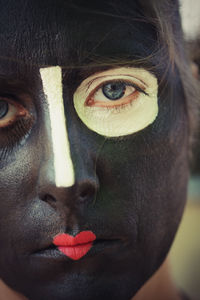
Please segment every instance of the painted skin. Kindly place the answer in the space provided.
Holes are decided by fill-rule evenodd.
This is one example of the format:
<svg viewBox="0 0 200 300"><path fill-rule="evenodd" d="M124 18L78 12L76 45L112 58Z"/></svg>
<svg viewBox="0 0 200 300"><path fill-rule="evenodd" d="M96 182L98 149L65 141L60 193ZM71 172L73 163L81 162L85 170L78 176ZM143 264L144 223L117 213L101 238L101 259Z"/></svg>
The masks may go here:
<svg viewBox="0 0 200 300"><path fill-rule="evenodd" d="M99 73L89 77L84 81L74 94L74 103L76 111L84 124L89 125L88 128L96 132L112 137L131 134L145 128L154 121L158 113L157 92L157 81L155 77L148 72L141 69L131 68L118 68ZM44 92L48 106L48 112L50 119L51 140L52 144L54 161L55 183L56 187L62 187L67 188L75 184L74 179L74 168L72 162L67 131L67 123L64 113L64 103L62 95L62 70L58 65L57 67L41 68L40 71ZM58 237L68 236L74 239L74 237L61 233L53 238L53 243L58 247L59 251L63 253L68 257L72 259L77 260L86 255L92 246L92 242L88 244L87 239L84 243L72 246L58 242ZM103 90L102 85L107 87L109 78L110 78L109 84L112 84L106 94ZM85 231L79 233L76 237L81 236L89 231ZM120 81L123 86L116 85ZM143 90L138 86L143 85Z"/></svg>
<svg viewBox="0 0 200 300"><path fill-rule="evenodd" d="M140 68L122 67L124 68L117 68L95 74L83 81L74 94L74 103L76 111L83 123L90 129L106 137L117 137L132 134L143 129L153 122L157 116L158 112L158 89L157 80L154 75ZM120 99L116 98L116 100L110 99L102 93L103 86L108 86L108 84L117 84L118 82L127 84L123 95L120 95ZM117 89L114 85L110 87Z"/></svg>
<svg viewBox="0 0 200 300"><path fill-rule="evenodd" d="M138 22L138 18L142 18L137 9L137 3L131 1L131 11L136 20L128 23L111 16L112 9L106 1L103 9L108 11L108 15L103 17L97 14L82 13L74 8L69 9L64 2L28 1L29 5L22 7L23 0L16 2L9 0L0 12L2 24L0 31L7 37L0 47L1 56L15 57L14 61L1 59L0 74L1 97L8 98L22 106L27 113L21 124L16 123L7 131L0 130L1 159L0 164L0 200L1 204L0 217L0 276L9 286L25 295L30 299L83 300L98 299L130 299L161 264L165 258L177 229L185 203L188 174L188 123L181 83L177 74L161 83L165 69L154 68L154 73L159 85L159 113L154 122L140 131L125 136L106 138L90 129L80 120L74 106L73 98L75 92L84 80L97 73L112 69L113 65L91 66L97 56L104 61L109 57L145 57L149 55L156 44L156 31L148 24ZM41 68L55 66L63 66L63 96L71 158L74 167L75 181L74 186L57 186L55 181L54 152L52 141L50 116L48 111L40 72ZM54 249L46 250L52 243L54 237L59 233L66 233L74 236L83 231L92 231L96 236L96 240L88 254L76 262ZM148 61L148 66L154 66L159 58L151 57ZM13 48L13 35L18 24L16 43ZM128 0L123 8L130 12ZM140 68L146 69L147 65L141 63ZM92 49L96 50L88 56L86 55ZM13 22L6 22L10 18ZM86 67L79 68L80 64ZM70 68L74 64L76 68Z"/></svg>
<svg viewBox="0 0 200 300"><path fill-rule="evenodd" d="M62 71L60 67L52 67L50 68L41 68L40 72L43 85L43 91L47 98L48 108L48 112L50 119L50 125L52 145L53 151L54 161L55 183L57 187L69 187L75 184L74 177L74 171L73 164L71 158L70 149L67 131L67 125L64 112L64 105L62 93Z"/></svg>

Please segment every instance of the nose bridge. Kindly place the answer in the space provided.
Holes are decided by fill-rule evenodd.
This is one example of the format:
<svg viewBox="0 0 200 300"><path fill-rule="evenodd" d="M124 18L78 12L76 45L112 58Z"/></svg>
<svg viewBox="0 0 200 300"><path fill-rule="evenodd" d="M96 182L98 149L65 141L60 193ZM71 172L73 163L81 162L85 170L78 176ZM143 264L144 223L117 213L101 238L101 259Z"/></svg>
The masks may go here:
<svg viewBox="0 0 200 300"><path fill-rule="evenodd" d="M63 92L62 83L62 72L61 67L57 66L55 67L41 68L40 71L43 87L44 92L46 96L46 100L48 104L48 111L50 122L50 126L51 138L53 153L53 161L54 167L55 185L58 187L69 187L74 185L75 181L74 168L71 157L70 149L70 145L68 137L67 126L67 122L66 117L64 111Z"/></svg>
<svg viewBox="0 0 200 300"><path fill-rule="evenodd" d="M75 207L75 203L84 203L93 200L99 187L94 165L89 148L88 143L82 135L82 129L72 115L73 114L70 110L65 111L63 97L62 75L62 71L60 67L49 67L40 69L41 78L46 99L48 106L48 120L50 120L50 127L47 123L48 134L51 145L51 150L44 152L48 154L43 162L39 178L39 198L47 202L54 207L54 206L59 207L67 206L69 208ZM52 175L54 172L54 179Z"/></svg>

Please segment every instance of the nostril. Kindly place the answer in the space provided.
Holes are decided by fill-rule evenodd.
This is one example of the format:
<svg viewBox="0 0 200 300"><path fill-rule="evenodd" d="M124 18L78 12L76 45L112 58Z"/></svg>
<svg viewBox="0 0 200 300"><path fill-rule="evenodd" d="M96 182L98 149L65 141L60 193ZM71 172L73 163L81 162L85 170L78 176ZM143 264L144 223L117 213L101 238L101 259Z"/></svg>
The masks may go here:
<svg viewBox="0 0 200 300"><path fill-rule="evenodd" d="M85 202L89 200L92 200L95 196L97 190L95 186L92 184L84 184L79 187L78 196L79 202Z"/></svg>
<svg viewBox="0 0 200 300"><path fill-rule="evenodd" d="M45 194L45 195L41 197L41 200L50 204L57 202L56 201L56 200L53 196L49 194Z"/></svg>
<svg viewBox="0 0 200 300"><path fill-rule="evenodd" d="M79 200L82 202L86 201L89 196L89 195L88 191L84 190L86 191L82 191L79 196Z"/></svg>

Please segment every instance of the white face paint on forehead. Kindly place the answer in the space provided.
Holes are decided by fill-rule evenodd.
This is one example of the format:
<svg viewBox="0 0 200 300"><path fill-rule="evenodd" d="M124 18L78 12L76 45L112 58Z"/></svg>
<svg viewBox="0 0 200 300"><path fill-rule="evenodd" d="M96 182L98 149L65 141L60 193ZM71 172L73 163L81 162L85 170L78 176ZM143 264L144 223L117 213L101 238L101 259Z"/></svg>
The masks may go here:
<svg viewBox="0 0 200 300"><path fill-rule="evenodd" d="M52 144L54 155L55 184L59 187L70 187L75 183L75 179L73 165L70 153L70 147L67 130L66 128L67 126L64 110L63 96L62 79L62 72L61 67L57 66L55 67L41 68L40 72L43 85L43 89L48 103L50 120L51 126L51 132Z"/></svg>

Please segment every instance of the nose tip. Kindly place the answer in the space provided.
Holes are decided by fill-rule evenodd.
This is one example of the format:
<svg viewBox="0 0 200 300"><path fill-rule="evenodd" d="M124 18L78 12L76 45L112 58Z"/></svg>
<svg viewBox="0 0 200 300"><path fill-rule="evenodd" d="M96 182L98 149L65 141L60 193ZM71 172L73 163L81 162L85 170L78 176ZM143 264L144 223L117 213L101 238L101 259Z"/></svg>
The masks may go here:
<svg viewBox="0 0 200 300"><path fill-rule="evenodd" d="M62 206L67 206L68 208L76 206L80 204L84 204L89 203L95 201L96 195L99 187L98 180L96 179L88 179L81 181L77 182L71 187L60 188L55 185L49 185L45 187L43 191L40 195L40 199L48 204L55 209L57 209Z"/></svg>

